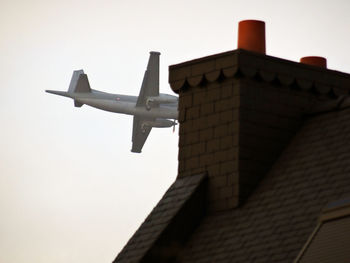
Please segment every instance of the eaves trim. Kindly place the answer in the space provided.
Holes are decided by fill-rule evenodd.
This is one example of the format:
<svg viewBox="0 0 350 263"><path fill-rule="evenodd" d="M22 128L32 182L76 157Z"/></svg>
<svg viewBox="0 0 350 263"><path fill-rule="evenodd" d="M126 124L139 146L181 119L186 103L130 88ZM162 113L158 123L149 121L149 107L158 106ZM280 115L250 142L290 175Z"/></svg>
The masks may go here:
<svg viewBox="0 0 350 263"><path fill-rule="evenodd" d="M319 94L337 98L340 96L349 95L350 91L350 75L342 72L312 66L261 54L256 53L240 49L231 51L198 59L175 65L169 66L169 83L174 92L178 93L187 88L198 87L202 87L205 83L219 81L229 78L236 78L240 77L251 78L270 83L274 83L280 86Z"/></svg>

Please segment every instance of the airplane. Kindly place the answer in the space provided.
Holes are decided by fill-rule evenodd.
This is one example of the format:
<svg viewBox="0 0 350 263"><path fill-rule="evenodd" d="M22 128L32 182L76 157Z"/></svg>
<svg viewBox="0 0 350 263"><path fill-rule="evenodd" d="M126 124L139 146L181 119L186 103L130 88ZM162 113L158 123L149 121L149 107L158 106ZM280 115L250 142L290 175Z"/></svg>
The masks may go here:
<svg viewBox="0 0 350 263"><path fill-rule="evenodd" d="M91 89L89 83L87 76L83 70L74 71L71 80L68 91L63 91L47 90L45 91L52 94L73 98L75 107L80 107L85 104L98 109L122 114L133 115L132 147L131 152L140 153L149 134L152 128L164 128L171 127L175 128L176 122L178 118L178 97L172 95L159 93L159 59L160 53L151 51L147 67L143 79L140 91L139 96L133 96L108 93Z"/></svg>

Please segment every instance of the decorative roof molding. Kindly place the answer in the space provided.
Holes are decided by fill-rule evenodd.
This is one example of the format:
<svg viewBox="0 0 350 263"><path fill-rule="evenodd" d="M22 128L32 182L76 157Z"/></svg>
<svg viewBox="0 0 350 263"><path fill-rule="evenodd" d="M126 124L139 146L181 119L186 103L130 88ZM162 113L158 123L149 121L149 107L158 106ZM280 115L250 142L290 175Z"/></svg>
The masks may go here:
<svg viewBox="0 0 350 263"><path fill-rule="evenodd" d="M350 94L350 74L318 67L312 66L252 52L240 49L218 54L170 66L169 81L170 85L174 92L179 93L179 91L190 87L200 87L206 82L212 82L219 81L226 78L239 77L254 78L271 83L277 83L283 86L310 92L322 95L327 95L332 98Z"/></svg>

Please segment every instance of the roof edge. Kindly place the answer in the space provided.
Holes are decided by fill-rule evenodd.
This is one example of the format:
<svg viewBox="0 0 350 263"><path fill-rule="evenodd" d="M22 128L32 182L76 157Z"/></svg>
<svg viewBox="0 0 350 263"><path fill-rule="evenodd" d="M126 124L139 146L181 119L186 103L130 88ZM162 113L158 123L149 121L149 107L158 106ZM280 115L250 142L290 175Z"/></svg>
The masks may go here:
<svg viewBox="0 0 350 263"><path fill-rule="evenodd" d="M179 93L180 91L189 87L202 86L202 83L218 81L227 78L243 76L250 78L257 78L267 82L277 82L284 86L288 86L302 90L311 91L321 94L326 94L332 97L338 97L342 95L348 95L350 92L350 74L345 73L338 71L300 63L271 56L261 54L241 49L229 51L169 66L169 82L171 87L175 93Z"/></svg>
<svg viewBox="0 0 350 263"><path fill-rule="evenodd" d="M120 252L113 262L126 262L130 263L135 262L170 262L169 259L175 257L182 244L194 229L194 228L200 221L205 212L205 204L207 173L193 175L185 178L177 178L139 228ZM183 231L176 231L180 224Z"/></svg>

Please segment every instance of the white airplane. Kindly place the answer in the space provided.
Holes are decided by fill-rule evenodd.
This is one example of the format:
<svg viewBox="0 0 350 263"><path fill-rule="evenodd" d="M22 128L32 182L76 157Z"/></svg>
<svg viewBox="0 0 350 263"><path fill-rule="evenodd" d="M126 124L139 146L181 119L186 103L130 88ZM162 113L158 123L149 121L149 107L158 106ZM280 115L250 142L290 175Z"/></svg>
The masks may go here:
<svg viewBox="0 0 350 263"><path fill-rule="evenodd" d="M145 142L152 128L175 127L178 116L178 112L177 108L178 102L178 97L172 95L159 93L159 52L150 52L150 55L146 71L145 72L139 96L133 96L114 94L99 91L91 89L89 83L87 76L82 70L74 71L69 88L67 92L62 91L46 90L46 92L62 96L73 98L75 107L80 107L85 104L89 106L111 112L133 115L132 152L140 153Z"/></svg>

